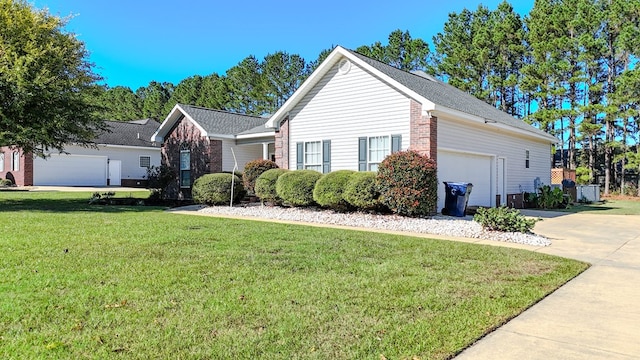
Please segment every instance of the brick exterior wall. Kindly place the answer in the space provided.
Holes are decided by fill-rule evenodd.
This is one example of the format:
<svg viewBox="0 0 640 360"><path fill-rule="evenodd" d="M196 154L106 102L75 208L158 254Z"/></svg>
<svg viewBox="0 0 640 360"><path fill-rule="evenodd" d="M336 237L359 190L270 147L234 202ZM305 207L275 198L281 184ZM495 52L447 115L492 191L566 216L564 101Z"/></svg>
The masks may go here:
<svg viewBox="0 0 640 360"><path fill-rule="evenodd" d="M168 187L166 193L169 198L174 199L191 199L191 187L186 188L180 187L180 150L190 150L191 160L191 183L204 174L222 171L222 141L218 140L211 140L201 136L200 131L193 123L183 117L171 130L165 137L162 147L162 164L171 167L176 173L176 178Z"/></svg>
<svg viewBox="0 0 640 360"><path fill-rule="evenodd" d="M437 117L431 116L432 117L422 115L422 108L421 104L414 100L411 100L410 107L410 144L409 149L420 153L429 157L437 163Z"/></svg>
<svg viewBox="0 0 640 360"><path fill-rule="evenodd" d="M21 149L13 149L9 147L0 147L0 152L4 153L4 167L0 171L0 178L5 179L10 179L15 185L22 186L33 186L33 154L24 154ZM20 155L19 166L19 171L12 171L12 159L14 151L19 151Z"/></svg>
<svg viewBox="0 0 640 360"><path fill-rule="evenodd" d="M289 169L289 118L287 117L281 122L279 131L275 131L275 162L280 168Z"/></svg>

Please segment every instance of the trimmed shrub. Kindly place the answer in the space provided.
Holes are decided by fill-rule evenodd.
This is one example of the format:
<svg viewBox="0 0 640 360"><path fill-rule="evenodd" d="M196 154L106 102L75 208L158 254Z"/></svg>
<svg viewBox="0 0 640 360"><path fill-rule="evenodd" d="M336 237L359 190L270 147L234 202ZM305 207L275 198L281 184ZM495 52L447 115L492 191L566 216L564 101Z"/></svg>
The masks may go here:
<svg viewBox="0 0 640 360"><path fill-rule="evenodd" d="M13 184L12 180L8 179L0 179L0 187L9 187L13 185Z"/></svg>
<svg viewBox="0 0 640 360"><path fill-rule="evenodd" d="M474 216L474 221L478 222L485 230L496 231L529 233L534 226L537 220L535 219L530 219L521 214L519 210L507 208L505 205L498 208L479 208Z"/></svg>
<svg viewBox="0 0 640 360"><path fill-rule="evenodd" d="M377 174L374 172L354 172L351 176L344 190L343 195L344 199L352 206L364 210L373 210L381 206L379 199L380 194L376 178Z"/></svg>
<svg viewBox="0 0 640 360"><path fill-rule="evenodd" d="M266 171L261 174L255 181L255 195L259 197L263 202L267 201L276 204L280 204L282 199L277 195L276 186L276 182L281 175L289 171L288 169L275 168Z"/></svg>
<svg viewBox="0 0 640 360"><path fill-rule="evenodd" d="M213 174L206 174L195 180L192 189L192 195L194 202L209 205L218 205L229 204L231 199L232 178L234 182L234 202L237 202L244 197L246 193L239 177L235 175L227 173L215 173Z"/></svg>
<svg viewBox="0 0 640 360"><path fill-rule="evenodd" d="M254 189L257 178L263 173L268 170L278 168L278 165L274 162L270 160L261 159L257 159L249 162L245 165L243 174L242 175L243 184L246 191L251 194L255 194L255 189Z"/></svg>
<svg viewBox="0 0 640 360"><path fill-rule="evenodd" d="M313 192L313 198L319 205L336 210L343 211L349 209L349 203L343 198L343 193L350 178L355 172L351 170L340 170L324 174L316 183Z"/></svg>
<svg viewBox="0 0 640 360"><path fill-rule="evenodd" d="M284 173L276 180L276 191L278 196L286 203L293 206L309 206L314 203L313 192L316 183L323 174L313 170L296 170Z"/></svg>
<svg viewBox="0 0 640 360"><path fill-rule="evenodd" d="M437 202L437 172L435 162L427 157L414 151L401 151L388 155L378 167L377 179L379 186L381 203L397 214L408 216L429 216L435 213Z"/></svg>

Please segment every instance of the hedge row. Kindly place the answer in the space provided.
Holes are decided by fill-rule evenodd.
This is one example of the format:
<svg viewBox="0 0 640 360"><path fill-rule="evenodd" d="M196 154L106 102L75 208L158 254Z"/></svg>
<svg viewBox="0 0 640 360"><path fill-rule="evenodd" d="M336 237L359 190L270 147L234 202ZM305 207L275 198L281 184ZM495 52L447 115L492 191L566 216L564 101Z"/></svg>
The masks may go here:
<svg viewBox="0 0 640 360"><path fill-rule="evenodd" d="M391 154L379 165L378 172L358 172L347 170L335 171L324 175L312 170L300 170L290 171L282 169L273 169L265 171L255 180L255 194L264 201L278 205L301 206L318 205L339 211L356 210L380 210L389 209L396 213L407 216L426 216L435 214L437 199L437 183L435 162L418 153L410 150Z"/></svg>

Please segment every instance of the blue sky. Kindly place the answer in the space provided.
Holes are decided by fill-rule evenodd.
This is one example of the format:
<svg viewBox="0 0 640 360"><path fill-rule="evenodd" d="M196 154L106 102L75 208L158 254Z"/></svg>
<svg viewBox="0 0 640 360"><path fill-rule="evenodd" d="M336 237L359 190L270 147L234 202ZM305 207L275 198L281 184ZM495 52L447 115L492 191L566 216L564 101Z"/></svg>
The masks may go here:
<svg viewBox="0 0 640 360"><path fill-rule="evenodd" d="M109 86L125 85L135 90L141 86L145 86L152 80L177 84L184 78L194 75L222 74L251 54L261 59L267 54L282 50L292 54L299 54L308 61L315 60L322 50L337 44L352 49L379 41L385 43L390 32L396 29L408 30L414 38L421 38L431 44L433 36L442 30L450 12L460 12L463 8L474 9L481 3L494 10L502 0L408 0L395 2L372 0L365 3L346 0L303 1L191 0L174 1L154 0L30 0L36 8L48 8L51 13L63 17L71 16L66 29L76 34L91 54L90 58ZM535 0L512 0L513 6L519 14L528 14Z"/></svg>

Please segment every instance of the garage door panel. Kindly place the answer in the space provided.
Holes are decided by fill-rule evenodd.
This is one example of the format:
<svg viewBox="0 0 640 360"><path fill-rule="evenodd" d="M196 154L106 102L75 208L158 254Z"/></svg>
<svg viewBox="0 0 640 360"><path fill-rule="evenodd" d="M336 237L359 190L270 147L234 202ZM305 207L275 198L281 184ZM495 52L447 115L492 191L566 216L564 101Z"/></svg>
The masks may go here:
<svg viewBox="0 0 640 360"><path fill-rule="evenodd" d="M440 210L444 205L445 191L443 182L464 182L473 184L473 188L469 200L469 205L488 206L492 206L491 195L491 157L472 154L451 152L447 151L438 151L438 179L439 183L438 196L438 209Z"/></svg>
<svg viewBox="0 0 640 360"><path fill-rule="evenodd" d="M107 156L88 156L57 154L53 154L46 159L36 158L34 162L34 185L67 186L106 186L107 172Z"/></svg>

